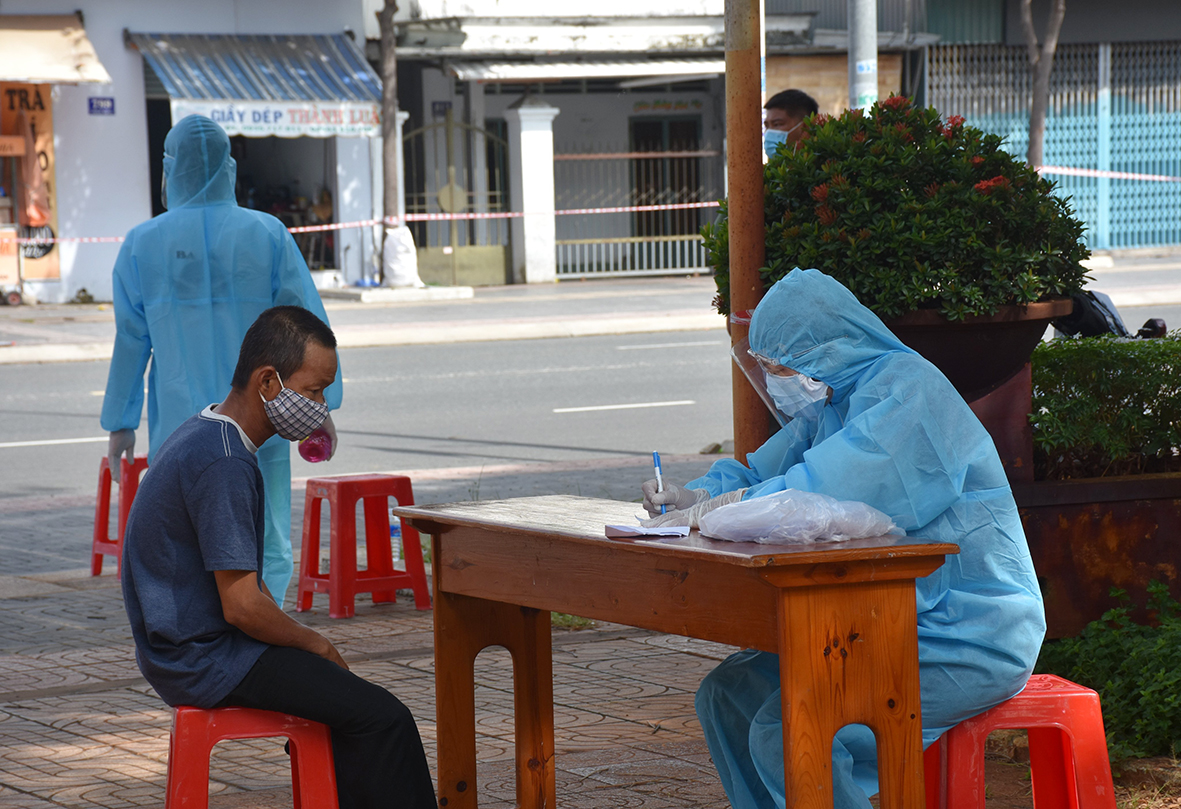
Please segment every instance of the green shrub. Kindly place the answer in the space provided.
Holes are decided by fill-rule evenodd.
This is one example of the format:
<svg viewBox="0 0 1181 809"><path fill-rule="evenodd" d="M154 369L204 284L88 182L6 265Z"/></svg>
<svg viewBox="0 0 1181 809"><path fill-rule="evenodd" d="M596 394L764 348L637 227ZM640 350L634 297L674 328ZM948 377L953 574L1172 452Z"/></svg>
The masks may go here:
<svg viewBox="0 0 1181 809"><path fill-rule="evenodd" d="M782 147L764 168L766 265L760 272L767 287L796 267L820 269L845 284L862 303L886 320L916 309L938 309L952 321L979 314L993 314L999 307L1071 294L1081 289L1086 272L1079 262L1090 254L1080 241L1083 229L1064 200L1053 195L1053 185L1021 161L1001 149L1001 138L964 125L957 115L944 122L935 109L915 109L908 98L894 96L874 105L868 114L853 109L836 118L816 116L804 123L803 138L797 148ZM719 290L715 303L722 314L729 314L728 225L724 206L719 220L702 231Z"/></svg>
<svg viewBox="0 0 1181 809"><path fill-rule="evenodd" d="M1113 589L1112 594L1123 599L1124 605L1106 612L1102 619L1091 623L1076 637L1049 643L1043 646L1035 672L1056 674L1098 691L1101 700L1110 756L1114 762L1129 759L1181 754L1181 605L1170 597L1166 584L1155 581L1149 584L1148 611L1155 618L1153 626L1134 623L1129 616L1128 597L1124 591Z"/></svg>
<svg viewBox="0 0 1181 809"><path fill-rule="evenodd" d="M1181 447L1181 331L1175 331L1165 338L1124 340L1111 336L1081 339L1061 339L1040 343L1032 357L1033 407L1030 419L1033 429L1036 478L1062 479L1181 470L1181 459L1176 448Z"/></svg>

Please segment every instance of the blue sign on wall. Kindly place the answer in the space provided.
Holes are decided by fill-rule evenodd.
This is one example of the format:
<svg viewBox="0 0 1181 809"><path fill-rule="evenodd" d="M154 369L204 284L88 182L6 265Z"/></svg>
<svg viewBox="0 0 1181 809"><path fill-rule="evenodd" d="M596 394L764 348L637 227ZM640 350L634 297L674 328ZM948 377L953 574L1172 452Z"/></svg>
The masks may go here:
<svg viewBox="0 0 1181 809"><path fill-rule="evenodd" d="M88 110L90 115L115 115L115 99L112 97L90 97L88 100Z"/></svg>

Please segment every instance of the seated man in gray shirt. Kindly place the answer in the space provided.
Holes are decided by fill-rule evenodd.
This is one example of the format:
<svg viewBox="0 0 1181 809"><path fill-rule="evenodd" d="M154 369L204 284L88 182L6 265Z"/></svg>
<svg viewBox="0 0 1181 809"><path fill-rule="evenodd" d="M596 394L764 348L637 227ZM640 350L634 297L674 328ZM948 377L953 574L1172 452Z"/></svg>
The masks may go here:
<svg viewBox="0 0 1181 809"><path fill-rule="evenodd" d="M168 704L212 708L232 705L284 712L331 726L340 808L387 807L434 809L436 800L420 736L409 710L388 691L353 674L330 640L291 618L278 607L261 579L264 529L263 481L254 452L272 434L299 441L316 429L328 414L323 392L336 375L336 340L330 328L306 309L282 305L264 311L246 333L228 396L186 421L164 442L140 487L126 527L122 573L124 600L136 645L137 664L147 680Z"/></svg>

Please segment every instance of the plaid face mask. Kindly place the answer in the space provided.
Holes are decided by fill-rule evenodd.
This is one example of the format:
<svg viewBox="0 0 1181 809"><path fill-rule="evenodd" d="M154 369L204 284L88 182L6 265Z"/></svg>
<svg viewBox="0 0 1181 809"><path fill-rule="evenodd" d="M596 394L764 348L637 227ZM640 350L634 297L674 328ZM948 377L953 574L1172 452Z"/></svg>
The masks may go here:
<svg viewBox="0 0 1181 809"><path fill-rule="evenodd" d="M284 386L281 391L274 399L267 401L260 392L265 411L272 425L281 437L290 441L303 440L324 423L329 413L329 407L324 403L316 402ZM280 385L284 384L279 377Z"/></svg>

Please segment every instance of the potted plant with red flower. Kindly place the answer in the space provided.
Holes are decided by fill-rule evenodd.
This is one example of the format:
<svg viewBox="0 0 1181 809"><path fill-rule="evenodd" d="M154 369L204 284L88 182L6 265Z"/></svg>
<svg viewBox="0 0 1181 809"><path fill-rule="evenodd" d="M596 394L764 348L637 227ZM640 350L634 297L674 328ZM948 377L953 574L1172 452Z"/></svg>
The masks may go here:
<svg viewBox="0 0 1181 809"><path fill-rule="evenodd" d="M1090 255L1081 239L1083 227L1049 181L1003 149L1001 138L968 126L956 115L944 121L934 108L917 109L907 97L894 96L878 103L867 113L852 109L837 117L815 116L804 123L804 133L796 149L784 145L765 167L766 266L760 271L767 287L796 267L817 268L839 280L913 346L942 369L970 400L994 389L1025 365L1048 320L1070 312L1069 296L1082 288L1086 273L1080 262ZM722 314L729 314L728 229L724 206L721 219L702 231L719 291L715 302Z"/></svg>

